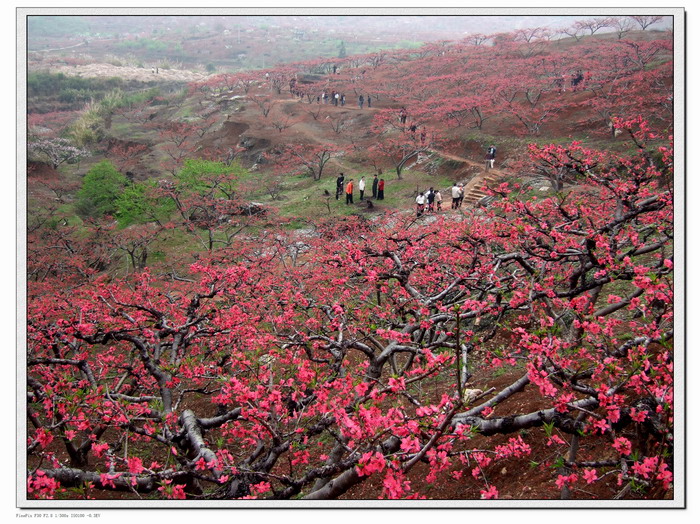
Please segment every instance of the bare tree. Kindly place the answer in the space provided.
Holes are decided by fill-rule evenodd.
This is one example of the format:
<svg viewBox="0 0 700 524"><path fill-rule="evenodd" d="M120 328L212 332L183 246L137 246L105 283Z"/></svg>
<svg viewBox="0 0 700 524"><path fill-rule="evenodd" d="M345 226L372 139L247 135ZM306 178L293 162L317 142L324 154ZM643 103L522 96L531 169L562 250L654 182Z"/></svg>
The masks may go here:
<svg viewBox="0 0 700 524"><path fill-rule="evenodd" d="M317 106L315 110L313 109L307 110L307 113L312 116L314 120L318 120L319 117L321 112L321 106Z"/></svg>
<svg viewBox="0 0 700 524"><path fill-rule="evenodd" d="M283 117L285 118L279 117L271 122L272 126L280 132L280 133L296 124L297 122L291 120L290 116Z"/></svg>
<svg viewBox="0 0 700 524"><path fill-rule="evenodd" d="M640 25L641 29L644 30L648 27L662 20L664 16L630 16L630 18Z"/></svg>
<svg viewBox="0 0 700 524"><path fill-rule="evenodd" d="M274 106L275 106L276 102L267 98L252 96L254 97L249 98L258 106L262 113L265 118L267 117Z"/></svg>
<svg viewBox="0 0 700 524"><path fill-rule="evenodd" d="M571 37L578 41L584 36L583 32L583 28L576 24L572 25L572 26L558 30L558 34L565 36Z"/></svg>
<svg viewBox="0 0 700 524"><path fill-rule="evenodd" d="M610 26L611 20L608 18L595 18L577 22L577 24L583 29L588 30L591 36L601 29Z"/></svg>
<svg viewBox="0 0 700 524"><path fill-rule="evenodd" d="M610 27L615 31L619 40L621 40L625 34L632 30L634 22L630 17L614 17L610 19Z"/></svg>
<svg viewBox="0 0 700 524"><path fill-rule="evenodd" d="M336 134L340 134L345 127L346 127L347 121L346 117L341 116L337 118L332 118L331 116L327 116L328 122L332 129Z"/></svg>

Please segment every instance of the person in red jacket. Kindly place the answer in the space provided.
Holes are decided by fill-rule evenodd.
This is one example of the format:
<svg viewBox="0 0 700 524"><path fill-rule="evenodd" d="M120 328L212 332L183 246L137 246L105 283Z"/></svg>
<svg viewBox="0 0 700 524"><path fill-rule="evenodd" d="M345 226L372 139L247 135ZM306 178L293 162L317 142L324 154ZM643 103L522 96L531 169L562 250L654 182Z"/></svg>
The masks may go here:
<svg viewBox="0 0 700 524"><path fill-rule="evenodd" d="M352 204L353 202L353 190L354 188L353 179L351 178L346 185L345 191L346 193L346 205Z"/></svg>
<svg viewBox="0 0 700 524"><path fill-rule="evenodd" d="M379 200L383 200L384 198L384 192L385 182L383 178L379 180L378 187L378 192L377 199Z"/></svg>

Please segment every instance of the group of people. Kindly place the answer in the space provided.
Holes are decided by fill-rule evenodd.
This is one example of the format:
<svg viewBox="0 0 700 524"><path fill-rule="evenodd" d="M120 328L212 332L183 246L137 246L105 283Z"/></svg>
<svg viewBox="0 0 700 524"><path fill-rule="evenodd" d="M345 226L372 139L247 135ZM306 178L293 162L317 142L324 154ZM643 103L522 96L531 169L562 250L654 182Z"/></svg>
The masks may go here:
<svg viewBox="0 0 700 524"><path fill-rule="evenodd" d="M584 88L590 81L592 77L590 72L582 73L584 72L580 69L575 72L570 74L570 86L573 92ZM566 91L566 86L567 80L565 75L559 77L554 80L554 84L557 88L559 93Z"/></svg>
<svg viewBox="0 0 700 524"><path fill-rule="evenodd" d="M588 72L586 72L585 76L581 69L576 72L571 74L571 87L573 91L577 91L580 85L581 90L585 85L589 82L591 78L591 74Z"/></svg>
<svg viewBox="0 0 700 524"><path fill-rule="evenodd" d="M344 173L341 172L337 178L336 183L336 200L339 200L340 196L345 192L346 200L346 205L354 204L354 179L350 178L346 183ZM384 197L385 182L383 178L379 179L377 174L375 174L372 183L372 198L383 201ZM365 177L363 175L358 182L358 186L360 197L360 201L364 201L364 196L366 185Z"/></svg>
<svg viewBox="0 0 700 524"><path fill-rule="evenodd" d="M399 111L398 115L399 121L405 133L405 126L407 121L408 113L405 106L402 106ZM419 128L418 124L412 121L408 125L408 130L414 137ZM421 127L420 137L420 141L421 145L425 145L427 135L425 127Z"/></svg>
<svg viewBox="0 0 700 524"><path fill-rule="evenodd" d="M451 194L452 198L451 209L456 209L461 208L464 197L464 184L455 182L451 189Z"/></svg>
<svg viewBox="0 0 700 524"><path fill-rule="evenodd" d="M442 196L439 190L435 190L431 187L426 191L418 194L416 200L417 216L419 217L423 215L426 212L442 211Z"/></svg>
<svg viewBox="0 0 700 524"><path fill-rule="evenodd" d="M399 120L401 124L405 124L406 123L407 115L407 111L405 107L401 107L400 111L399 112Z"/></svg>
<svg viewBox="0 0 700 524"><path fill-rule="evenodd" d="M346 101L345 94L342 94L334 90L329 93L324 91L318 95L317 99L317 103L323 102L325 104L330 103L335 106L344 106Z"/></svg>
<svg viewBox="0 0 700 524"><path fill-rule="evenodd" d="M316 103L331 104L337 107L340 106L345 106L346 102L346 95L333 90L330 93L325 91L322 92L316 96ZM365 98L362 94L358 98L358 106L362 110L366 100L368 109L372 107L372 99L370 95ZM295 87L291 87L290 90L291 94L296 97L303 98L306 93L300 90ZM314 100L310 97L310 101Z"/></svg>
<svg viewBox="0 0 700 524"><path fill-rule="evenodd" d="M439 190L430 187L427 191L420 192L415 199L417 216L421 216L427 212L441 211L443 198ZM344 193L346 197L346 205L354 204L354 192L355 188L354 179L345 180L345 174L341 172L336 181L336 201ZM451 209L461 209L465 195L464 184L456 181L450 190L452 200ZM372 199L383 200L385 183L384 179L375 174L371 185ZM496 147L492 145L488 147L486 156L487 168L493 168L496 156ZM361 176L358 182L360 201L364 200L366 185L365 177Z"/></svg>

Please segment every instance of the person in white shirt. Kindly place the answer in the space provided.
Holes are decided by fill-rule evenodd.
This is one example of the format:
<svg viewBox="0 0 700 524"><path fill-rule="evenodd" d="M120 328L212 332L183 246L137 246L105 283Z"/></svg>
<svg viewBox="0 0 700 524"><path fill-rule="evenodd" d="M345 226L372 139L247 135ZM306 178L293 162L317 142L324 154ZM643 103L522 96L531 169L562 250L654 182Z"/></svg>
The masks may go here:
<svg viewBox="0 0 700 524"><path fill-rule="evenodd" d="M455 183L451 189L452 201L451 208L453 209L457 209L461 195L461 190L457 183Z"/></svg>
<svg viewBox="0 0 700 524"><path fill-rule="evenodd" d="M423 214L425 203L425 197L423 193L419 193L417 197L416 196L417 216L419 217Z"/></svg>
<svg viewBox="0 0 700 524"><path fill-rule="evenodd" d="M361 200L362 202L365 189L365 178L366 177L362 176L359 181L358 188L359 186L360 198L360 202Z"/></svg>

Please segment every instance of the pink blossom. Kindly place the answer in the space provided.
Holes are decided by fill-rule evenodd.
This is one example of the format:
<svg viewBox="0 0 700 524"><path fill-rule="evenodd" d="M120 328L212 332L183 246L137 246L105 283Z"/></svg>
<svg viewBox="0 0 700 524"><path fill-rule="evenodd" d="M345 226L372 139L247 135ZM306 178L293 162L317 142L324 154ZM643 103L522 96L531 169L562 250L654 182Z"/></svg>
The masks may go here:
<svg viewBox="0 0 700 524"><path fill-rule="evenodd" d="M137 457L132 457L127 460L129 472L133 474L137 474L141 473L144 469L141 458Z"/></svg>
<svg viewBox="0 0 700 524"><path fill-rule="evenodd" d="M356 469L359 476L369 476L376 472L381 472L384 468L386 463L385 458L381 453L377 452L371 453L369 452L362 455L362 456L358 462Z"/></svg>
<svg viewBox="0 0 700 524"><path fill-rule="evenodd" d="M91 448L96 457L102 457L104 453L109 447L110 446L106 443L99 443L93 442L91 446Z"/></svg>
<svg viewBox="0 0 700 524"><path fill-rule="evenodd" d="M553 435L548 439L547 444L547 446L550 446L554 444L563 445L567 443L557 435Z"/></svg>
<svg viewBox="0 0 700 524"><path fill-rule="evenodd" d="M609 430L610 428L606 420L600 419L598 419L592 424L594 433L598 432L598 431L602 434Z"/></svg>
<svg viewBox="0 0 700 524"><path fill-rule="evenodd" d="M107 487L116 488L116 487L113 481L121 476L119 475L121 474L113 474L104 473L100 474L100 482L103 486Z"/></svg>
<svg viewBox="0 0 700 524"><path fill-rule="evenodd" d="M200 457L195 463L195 469L198 470L202 471L207 469L207 464L206 460L202 457Z"/></svg>
<svg viewBox="0 0 700 524"><path fill-rule="evenodd" d="M664 489L668 489L673 479L673 475L671 471L668 470L668 466L666 463L662 463L659 467L660 471L656 478L661 481Z"/></svg>
<svg viewBox="0 0 700 524"><path fill-rule="evenodd" d="M403 474L397 471L389 470L383 481L384 491L388 498L393 499L397 499L402 497L410 486L410 483L403 478Z"/></svg>
<svg viewBox="0 0 700 524"><path fill-rule="evenodd" d="M627 456L625 455L630 455L632 451L632 447L631 442L627 439L623 437L618 437L614 442L612 446L622 455Z"/></svg>
<svg viewBox="0 0 700 524"><path fill-rule="evenodd" d="M269 492L271 489L271 484L268 482L263 481L257 484L252 485L251 488L252 493L256 495L260 495L264 493Z"/></svg>
<svg viewBox="0 0 700 524"><path fill-rule="evenodd" d="M36 438L39 443L43 449L47 447L53 440L53 435L49 431L44 428L39 428L36 433Z"/></svg>
<svg viewBox="0 0 700 524"><path fill-rule="evenodd" d="M555 483L559 489L563 489L564 487L572 484L578 480L579 476L575 473L567 476L563 475L558 475L557 479Z"/></svg>
<svg viewBox="0 0 700 524"><path fill-rule="evenodd" d="M486 500L487 499L498 499L499 493L496 487L492 485L486 490L480 490L481 498L482 499Z"/></svg>
<svg viewBox="0 0 700 524"><path fill-rule="evenodd" d="M643 423L647 416L648 411L643 410L639 410L639 411L635 408L631 408L630 413L630 417L631 417L633 421L641 423L642 421Z"/></svg>
<svg viewBox="0 0 700 524"><path fill-rule="evenodd" d="M60 488L60 483L54 479L47 476L43 470L37 470L34 476L30 476L27 480L27 493L32 495L36 498L47 499L53 499L57 490Z"/></svg>
<svg viewBox="0 0 700 524"><path fill-rule="evenodd" d="M583 476L587 483L588 484L590 484L597 480L598 478L596 469L588 469L584 471Z"/></svg>
<svg viewBox="0 0 700 524"><path fill-rule="evenodd" d="M658 462L658 457L647 457L641 462L635 462L632 467L635 474L647 479L653 474L656 469Z"/></svg>
<svg viewBox="0 0 700 524"><path fill-rule="evenodd" d="M179 499L183 500L186 499L186 495L184 489L185 486L181 484L177 484L172 487L171 499Z"/></svg>
<svg viewBox="0 0 700 524"><path fill-rule="evenodd" d="M358 396L364 396L367 391L369 388L369 384L365 382L362 382L356 386L355 387L355 392L356 392Z"/></svg>

